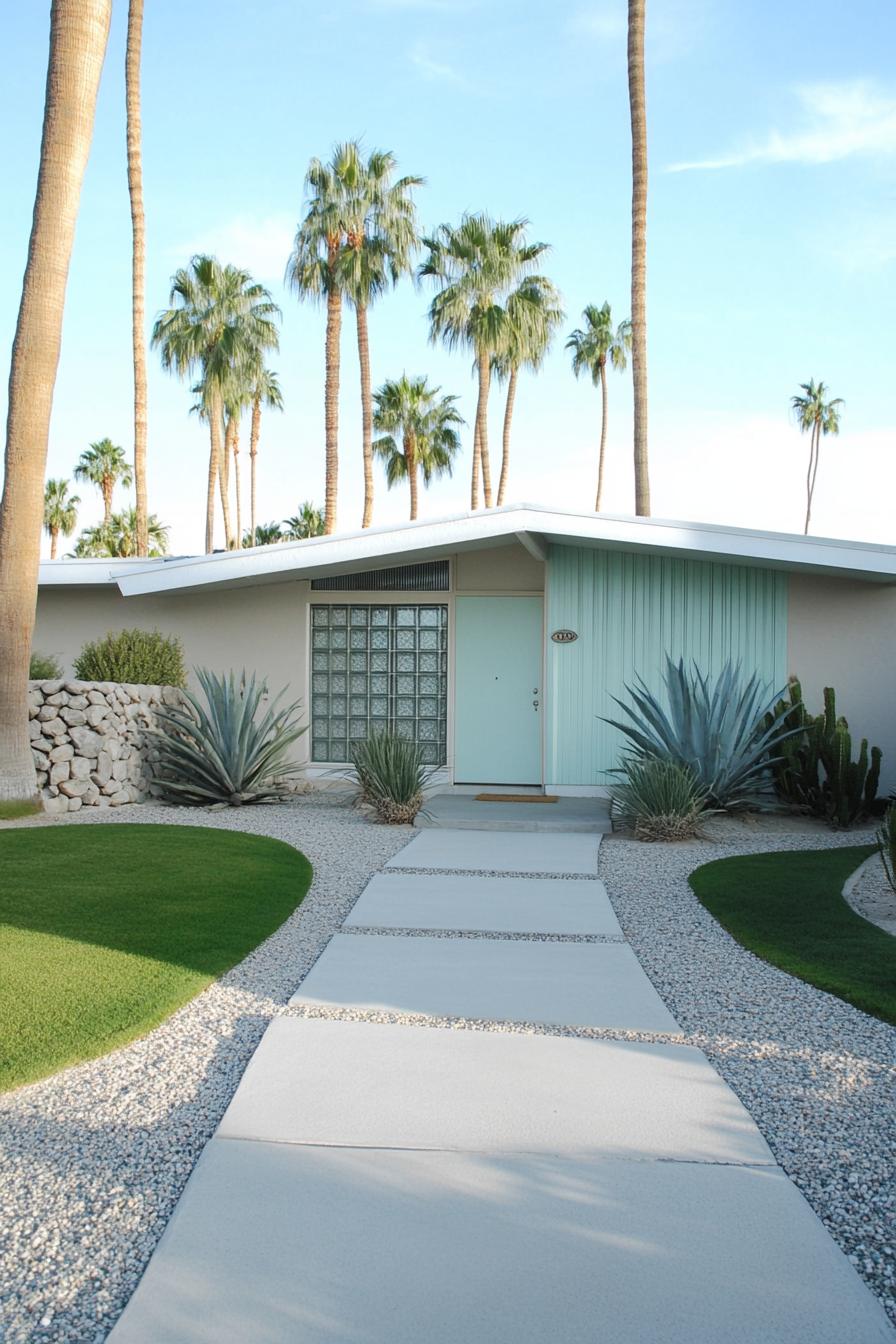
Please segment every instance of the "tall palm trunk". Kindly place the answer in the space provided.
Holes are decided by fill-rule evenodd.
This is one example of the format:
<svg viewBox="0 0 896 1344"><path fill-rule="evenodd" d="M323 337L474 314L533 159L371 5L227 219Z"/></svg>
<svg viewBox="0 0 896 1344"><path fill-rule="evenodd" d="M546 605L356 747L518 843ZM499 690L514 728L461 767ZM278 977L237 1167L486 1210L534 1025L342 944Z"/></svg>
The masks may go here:
<svg viewBox="0 0 896 1344"><path fill-rule="evenodd" d="M251 417L250 440L250 513L251 545L255 546L256 522L256 463L260 433L261 409L261 396L256 396L253 400Z"/></svg>
<svg viewBox="0 0 896 1344"><path fill-rule="evenodd" d="M57 557L59 530L53 527L50 531L51 542L50 557L51 560L55 560Z"/></svg>
<svg viewBox="0 0 896 1344"><path fill-rule="evenodd" d="M374 492L372 437L373 429L367 310L365 305L359 304L356 307L357 329L357 338L359 358L362 407L362 442L364 485L364 505L362 523L362 529L372 525Z"/></svg>
<svg viewBox="0 0 896 1344"><path fill-rule="evenodd" d="M146 473L147 409L146 347L144 333L145 311L145 228L142 174L140 81L143 11L143 0L129 0L126 55L127 168L132 228L132 332L134 391L134 474L136 501L137 555L148 555L148 510Z"/></svg>
<svg viewBox="0 0 896 1344"><path fill-rule="evenodd" d="M214 547L215 491L217 486L222 454L221 449L221 423L219 407L214 404L210 409L209 419L210 439L210 449L206 507L206 528L205 545L206 553L213 553Z"/></svg>
<svg viewBox="0 0 896 1344"><path fill-rule="evenodd" d="M225 421L223 448L220 458L219 481L219 490L221 502L225 536L225 545L228 550L233 549L234 543L232 529L230 502L230 465L233 437L233 419L228 415Z"/></svg>
<svg viewBox="0 0 896 1344"><path fill-rule="evenodd" d="M631 289L632 363L634 401L634 441L635 509L637 515L650 516L650 498L648 452L648 388L646 321L646 248L648 168L644 63L644 44L646 0L628 0L628 77L632 146L632 256Z"/></svg>
<svg viewBox="0 0 896 1344"><path fill-rule="evenodd" d="M112 511L115 483L113 478L109 477L103 477L101 487L104 509L104 515L103 526L107 529L110 523Z"/></svg>
<svg viewBox="0 0 896 1344"><path fill-rule="evenodd" d="M28 799L36 794L36 777L29 743L27 698L30 647L33 633L44 504L44 484L49 426L60 346L67 277L82 184L92 136L96 99L110 25L111 0L52 0L48 68L40 159L32 227L10 366L4 487L0 509L0 742L0 799Z"/></svg>
<svg viewBox="0 0 896 1344"><path fill-rule="evenodd" d="M479 423L477 418L474 423L473 454L471 484L471 509L474 511L478 509L479 501L479 483L481 472L481 443L479 433Z"/></svg>
<svg viewBox="0 0 896 1344"><path fill-rule="evenodd" d="M608 416L608 397L606 373L606 359L601 359L599 365L599 372L601 391L601 425L598 470L598 478L595 511L599 513L602 507L602 501Z"/></svg>
<svg viewBox="0 0 896 1344"><path fill-rule="evenodd" d="M410 521L416 521L418 513L418 464L416 452L416 440L414 435L406 435L404 441L404 449L407 466L410 500Z"/></svg>
<svg viewBox="0 0 896 1344"><path fill-rule="evenodd" d="M331 244L328 264L331 280L327 296L325 398L325 443L326 465L325 492L325 534L334 533L337 524L338 474L338 409L340 366L341 294L334 277L337 248Z"/></svg>
<svg viewBox="0 0 896 1344"><path fill-rule="evenodd" d="M482 474L484 504L486 508L492 507L492 494L488 448L487 413L490 384L490 360L487 352L481 349L477 354L478 390L474 441L473 482L471 494L471 504L474 511L478 506L478 474L480 469Z"/></svg>
<svg viewBox="0 0 896 1344"><path fill-rule="evenodd" d="M512 418L515 400L518 371L514 366L510 371L508 384L503 427L502 456L502 462L497 501L498 508L503 505L508 481L509 470Z"/></svg>
<svg viewBox="0 0 896 1344"><path fill-rule="evenodd" d="M232 442L233 458L236 524L235 539L236 548L239 549L242 543L242 510L239 456L240 449L239 444L240 432L239 421L235 419Z"/></svg>
<svg viewBox="0 0 896 1344"><path fill-rule="evenodd" d="M810 522L817 466L818 455L820 444L820 423L815 420L810 435L810 452L807 476L807 504L804 531L804 535L808 534Z"/></svg>

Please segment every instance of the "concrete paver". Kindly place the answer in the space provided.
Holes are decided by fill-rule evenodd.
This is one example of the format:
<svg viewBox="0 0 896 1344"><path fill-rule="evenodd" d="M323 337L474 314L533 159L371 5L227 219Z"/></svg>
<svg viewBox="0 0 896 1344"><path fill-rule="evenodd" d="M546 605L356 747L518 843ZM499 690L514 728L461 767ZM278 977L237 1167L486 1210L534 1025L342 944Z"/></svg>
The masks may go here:
<svg viewBox="0 0 896 1344"><path fill-rule="evenodd" d="M421 867L467 871L474 870L494 872L597 876L597 860L600 835L441 829L422 830L403 850L388 861L387 868Z"/></svg>
<svg viewBox="0 0 896 1344"><path fill-rule="evenodd" d="M336 934L290 1001L294 1004L347 1008L363 1011L618 1028L643 1031L678 1032L678 1027L627 944L476 939L445 937Z"/></svg>
<svg viewBox="0 0 896 1344"><path fill-rule="evenodd" d="M533 932L621 936L621 930L603 884L597 880L560 881L549 878L526 878L382 873L373 877L345 922L348 927L367 926L529 933Z"/></svg>

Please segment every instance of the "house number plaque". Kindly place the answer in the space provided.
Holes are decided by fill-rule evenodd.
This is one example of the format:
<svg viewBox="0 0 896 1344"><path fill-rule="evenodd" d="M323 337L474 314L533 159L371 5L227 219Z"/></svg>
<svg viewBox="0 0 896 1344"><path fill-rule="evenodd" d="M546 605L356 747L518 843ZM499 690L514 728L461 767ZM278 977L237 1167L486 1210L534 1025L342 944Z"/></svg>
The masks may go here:
<svg viewBox="0 0 896 1344"><path fill-rule="evenodd" d="M569 629L558 629L553 632L551 636L552 641L561 644L566 644L571 643L577 640L578 636L577 632Z"/></svg>

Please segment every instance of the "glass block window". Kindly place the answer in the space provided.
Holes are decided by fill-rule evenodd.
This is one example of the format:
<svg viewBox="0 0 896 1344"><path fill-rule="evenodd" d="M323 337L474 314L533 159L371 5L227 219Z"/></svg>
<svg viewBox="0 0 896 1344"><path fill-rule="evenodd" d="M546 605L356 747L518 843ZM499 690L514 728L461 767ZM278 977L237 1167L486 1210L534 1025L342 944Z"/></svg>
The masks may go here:
<svg viewBox="0 0 896 1344"><path fill-rule="evenodd" d="M388 727L420 742L427 765L444 765L447 758L447 679L448 621L446 605L407 604L314 604L311 609L311 729L313 762L347 763L353 741L365 738L371 728Z"/></svg>

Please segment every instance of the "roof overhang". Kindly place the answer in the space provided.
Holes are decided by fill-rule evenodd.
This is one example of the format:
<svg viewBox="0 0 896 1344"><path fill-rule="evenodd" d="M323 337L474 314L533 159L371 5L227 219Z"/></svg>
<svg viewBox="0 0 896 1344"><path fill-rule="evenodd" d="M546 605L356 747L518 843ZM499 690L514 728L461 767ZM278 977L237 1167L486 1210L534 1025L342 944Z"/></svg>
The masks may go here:
<svg viewBox="0 0 896 1344"><path fill-rule="evenodd" d="M358 570L422 562L465 551L520 543L536 558L544 559L550 545L592 547L746 565L896 584L896 548L867 543L729 528L711 524L556 511L533 505L518 505L446 518L203 556L157 561L46 561L41 567L41 584L52 586L115 583L125 596L196 591L313 579Z"/></svg>

